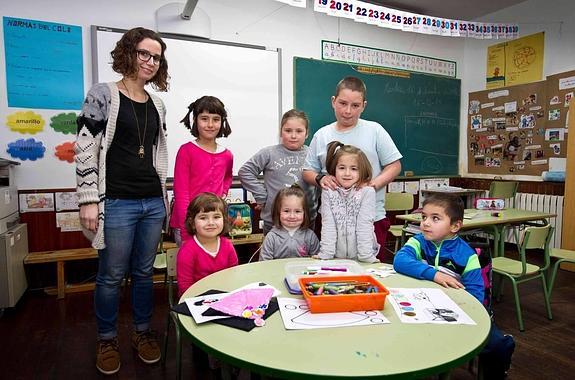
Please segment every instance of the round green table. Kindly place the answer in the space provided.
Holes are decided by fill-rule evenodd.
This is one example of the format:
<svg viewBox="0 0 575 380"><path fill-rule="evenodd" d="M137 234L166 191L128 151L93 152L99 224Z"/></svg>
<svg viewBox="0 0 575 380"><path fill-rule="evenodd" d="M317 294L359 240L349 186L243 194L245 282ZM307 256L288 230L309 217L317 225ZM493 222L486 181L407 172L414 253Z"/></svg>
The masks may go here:
<svg viewBox="0 0 575 380"><path fill-rule="evenodd" d="M228 363L263 375L282 378L337 379L417 378L437 374L448 374L449 370L465 363L477 355L486 342L490 327L490 319L485 309L475 298L465 291L443 288L447 295L475 321L477 325L402 324L387 298L383 313L391 323L374 326L367 326L302 330L285 330L279 310L268 318L265 326L248 332L212 323L196 324L191 317L179 315L181 326L194 343L208 353ZM285 266L288 262L307 260L313 266L314 259L283 259L246 264L215 273L197 282L185 292L182 299L195 296L211 289L230 291L253 282L265 282L282 291L281 297L302 297L289 294L284 284ZM378 280L388 288L430 288L439 286L432 282L413 279L399 274ZM377 267L383 264L372 264L364 267Z"/></svg>

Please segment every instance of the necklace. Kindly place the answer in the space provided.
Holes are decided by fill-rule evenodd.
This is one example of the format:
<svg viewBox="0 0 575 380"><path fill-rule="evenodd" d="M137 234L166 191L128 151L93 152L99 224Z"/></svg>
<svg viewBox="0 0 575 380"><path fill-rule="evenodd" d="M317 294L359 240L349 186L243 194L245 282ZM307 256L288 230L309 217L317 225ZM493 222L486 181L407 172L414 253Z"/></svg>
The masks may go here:
<svg viewBox="0 0 575 380"><path fill-rule="evenodd" d="M139 144L138 155L140 159L143 159L145 154L144 145L145 138L147 126L147 114L148 109L147 102L145 104L145 122L143 134L143 139L141 136L140 131L139 122L131 96L130 92L128 88L125 84L123 78L121 81L125 88L128 93L128 95L137 127Z"/></svg>

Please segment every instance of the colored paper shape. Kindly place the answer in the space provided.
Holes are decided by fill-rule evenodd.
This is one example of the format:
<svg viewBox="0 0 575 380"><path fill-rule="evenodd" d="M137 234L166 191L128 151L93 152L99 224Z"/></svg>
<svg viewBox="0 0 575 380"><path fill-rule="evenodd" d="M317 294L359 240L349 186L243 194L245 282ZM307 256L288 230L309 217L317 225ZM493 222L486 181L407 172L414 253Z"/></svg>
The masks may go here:
<svg viewBox="0 0 575 380"><path fill-rule="evenodd" d="M246 289L235 292L227 296L212 304L211 308L215 310L220 311L229 315L252 319L256 319L260 318L264 315L270 300L275 290L268 288L257 288L255 289Z"/></svg>
<svg viewBox="0 0 575 380"><path fill-rule="evenodd" d="M54 155L61 161L66 161L70 163L74 162L75 153L74 148L74 142L65 142L61 144L56 146Z"/></svg>
<svg viewBox="0 0 575 380"><path fill-rule="evenodd" d="M35 134L44 130L45 121L40 114L38 114L32 111L20 111L8 115L6 120L6 124L12 132L24 133Z"/></svg>
<svg viewBox="0 0 575 380"><path fill-rule="evenodd" d="M56 132L60 132L64 134L75 134L77 129L76 122L77 114L73 112L68 113L61 113L52 117L50 120L50 127L54 129Z"/></svg>
<svg viewBox="0 0 575 380"><path fill-rule="evenodd" d="M28 139L20 139L14 142L8 144L7 152L11 157L20 159L24 161L27 160L35 161L36 160L43 157L46 150L41 141L36 141L33 137Z"/></svg>

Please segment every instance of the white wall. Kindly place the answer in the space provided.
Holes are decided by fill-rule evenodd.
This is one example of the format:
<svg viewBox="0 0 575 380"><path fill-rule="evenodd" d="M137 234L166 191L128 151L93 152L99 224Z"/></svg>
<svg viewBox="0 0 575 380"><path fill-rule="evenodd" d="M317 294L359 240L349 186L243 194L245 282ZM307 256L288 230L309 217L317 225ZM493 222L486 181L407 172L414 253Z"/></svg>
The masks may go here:
<svg viewBox="0 0 575 380"><path fill-rule="evenodd" d="M292 57L298 56L321 59L321 39L330 40L451 60L457 62L460 79L465 40L455 38L431 36L385 29L376 26L357 23L351 20L337 18L314 12L312 2L308 0L308 8L304 9L293 7L271 0L200 0L197 5L210 16L212 23L212 39L282 48L282 94L284 111L291 108L293 101L293 80ZM154 13L160 7L171 2L167 0L90 0L20 0L16 1L3 1L0 5L0 15L78 25L83 27L85 91L92 85L89 25L100 25L128 29L137 25L156 29ZM60 162L50 155L52 146L48 146L46 158L35 162L25 161L17 168L19 189L38 188L39 178L43 188L75 187L74 165ZM7 108L5 80L0 82L0 118L4 121L7 114L17 110ZM6 141L16 139L3 124L0 128L0 156L6 156ZM33 137L47 141L51 138L66 141L71 137L56 136L52 131L53 136L29 135L18 135L18 139ZM42 110L41 113L46 120L62 111ZM0 71L4 77L4 58L0 62ZM234 127L234 133L240 133L240 127ZM336 83L325 83L332 89ZM180 128L179 124L167 128Z"/></svg>
<svg viewBox="0 0 575 380"><path fill-rule="evenodd" d="M543 80L547 76L575 69L575 26L573 22L575 18L575 0L529 0L519 4L488 15L477 21L501 23L519 23L520 37L544 31L545 35L545 45L543 75ZM467 174L467 131L466 127L467 115L468 93L485 89L486 67L486 48L498 42L493 40L483 40L467 39L465 43L463 64L461 65L462 95L460 146L460 162L459 171L461 175L488 178L493 178L493 175ZM541 180L540 176L515 176L507 175L502 178L525 180Z"/></svg>

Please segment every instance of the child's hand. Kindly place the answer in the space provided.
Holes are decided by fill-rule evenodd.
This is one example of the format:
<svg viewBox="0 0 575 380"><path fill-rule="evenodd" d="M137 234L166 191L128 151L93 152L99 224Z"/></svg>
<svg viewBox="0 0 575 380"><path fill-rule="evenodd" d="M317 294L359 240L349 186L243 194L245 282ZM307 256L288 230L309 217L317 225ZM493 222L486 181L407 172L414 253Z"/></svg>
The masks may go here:
<svg viewBox="0 0 575 380"><path fill-rule="evenodd" d="M434 278L434 282L444 287L449 288L461 289L465 289L465 288L462 283L453 277L447 274L438 271L435 275Z"/></svg>
<svg viewBox="0 0 575 380"><path fill-rule="evenodd" d="M320 260L319 254L314 255L310 256L313 260L314 259Z"/></svg>

